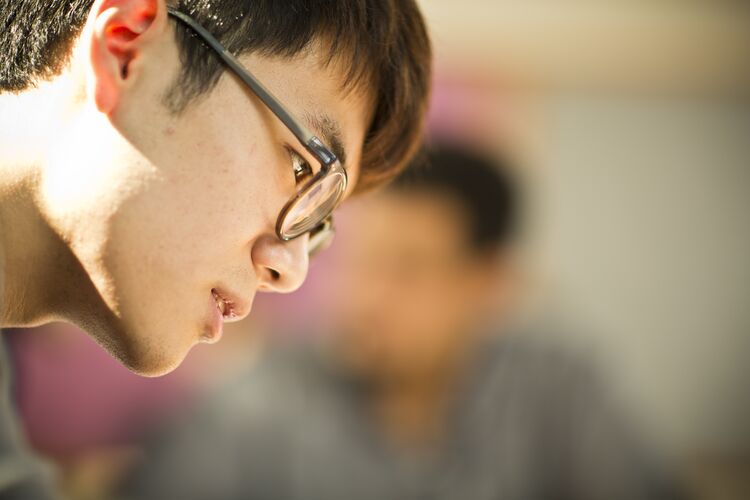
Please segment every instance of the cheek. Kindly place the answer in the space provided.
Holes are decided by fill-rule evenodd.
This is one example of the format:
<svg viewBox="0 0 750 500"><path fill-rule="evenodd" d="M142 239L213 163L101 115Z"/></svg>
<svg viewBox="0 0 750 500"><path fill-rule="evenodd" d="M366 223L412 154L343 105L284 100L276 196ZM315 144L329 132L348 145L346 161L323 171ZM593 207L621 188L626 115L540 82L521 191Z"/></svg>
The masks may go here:
<svg viewBox="0 0 750 500"><path fill-rule="evenodd" d="M106 267L111 271L116 291L120 301L137 300L146 300L157 308L173 308L176 302L191 304L194 297L202 298L203 289L212 286L216 280L222 278L222 269L228 267L249 266L248 239L252 233L260 231L262 222L257 211L252 211L241 183L230 182L219 175L210 179L200 176L176 182L162 182L122 205L112 220L105 257ZM143 304L139 309L147 309L149 304Z"/></svg>
<svg viewBox="0 0 750 500"><path fill-rule="evenodd" d="M198 218L204 225L215 228L222 238L246 242L259 236L264 232L274 230L277 216L284 204L293 193L291 166L287 179L282 176L285 158L282 158L269 148L251 147L235 155L217 151L215 156L205 158L186 172L182 171L172 183L179 186L176 194L183 200L176 203L179 207L175 218L189 219Z"/></svg>
<svg viewBox="0 0 750 500"><path fill-rule="evenodd" d="M156 237L162 239L169 238L180 243L178 247L193 246L185 249L189 253L204 245L215 248L210 254L222 251L221 247L243 245L271 227L275 222L275 217L283 204L283 190L278 179L278 161L268 152L250 146L248 155L230 154L229 148L204 148L200 155L173 168L157 192L151 196L153 203L146 203L146 212L158 211L160 225L153 227L157 232Z"/></svg>
<svg viewBox="0 0 750 500"><path fill-rule="evenodd" d="M205 196L209 192L218 192L220 186L217 181L202 188L198 179L181 185L165 185L148 191L124 204L113 219L103 261L111 283L109 303L122 322L124 351L129 353L127 364L142 372L156 373L176 366L201 336L210 317L210 289L232 273L242 273L242 284L250 284L251 269L247 236L252 229L252 215L240 209L241 201L231 201L232 197L238 197L238 190L226 189L225 196ZM243 213L244 217L226 215L225 205Z"/></svg>

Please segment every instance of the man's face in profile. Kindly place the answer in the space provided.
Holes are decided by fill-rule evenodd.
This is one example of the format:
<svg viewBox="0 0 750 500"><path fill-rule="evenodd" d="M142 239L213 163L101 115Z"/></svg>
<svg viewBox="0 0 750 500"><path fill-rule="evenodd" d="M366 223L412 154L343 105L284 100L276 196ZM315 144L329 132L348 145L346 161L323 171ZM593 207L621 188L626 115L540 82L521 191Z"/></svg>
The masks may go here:
<svg viewBox="0 0 750 500"><path fill-rule="evenodd" d="M117 54L104 51L85 68L88 92L69 129L59 131L51 163L41 180L42 202L48 222L67 241L85 272L81 287L93 286L101 300L91 308L105 310L110 320L108 328L92 328L95 338L130 368L145 375L161 374L177 366L194 344L217 341L217 299L230 304L237 319L249 314L255 291L292 291L301 285L308 271L307 236L285 243L277 238L274 229L280 210L297 189L294 172L302 157L316 172L320 167L292 134L237 78L225 72L215 89L191 103L179 114L169 112L162 99L180 72L180 59L171 28L166 22L141 45L126 74L117 67ZM362 91L342 92L340 69L333 64L323 67L321 54L313 47L291 60L248 55L240 59L297 117L310 122L325 117L339 124L346 153L350 187L356 183L360 154L369 115L368 97ZM97 23L85 30L80 45L101 42ZM116 104L103 113L101 99L115 98ZM100 87L115 79L115 90Z"/></svg>

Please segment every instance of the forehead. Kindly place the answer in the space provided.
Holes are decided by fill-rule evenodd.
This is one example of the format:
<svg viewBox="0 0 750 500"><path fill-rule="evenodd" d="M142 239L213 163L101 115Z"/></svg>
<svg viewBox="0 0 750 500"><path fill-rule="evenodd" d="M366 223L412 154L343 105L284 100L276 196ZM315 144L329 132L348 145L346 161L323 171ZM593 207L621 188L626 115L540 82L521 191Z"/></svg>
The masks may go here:
<svg viewBox="0 0 750 500"><path fill-rule="evenodd" d="M370 120L372 106L369 94L364 88L345 89L343 69L334 64L325 64L322 51L313 46L292 57L268 57L257 54L250 54L240 57L241 61L271 93L286 107L293 117L301 122L323 141L325 145L342 159L350 181L347 194L351 193L359 177L363 143Z"/></svg>

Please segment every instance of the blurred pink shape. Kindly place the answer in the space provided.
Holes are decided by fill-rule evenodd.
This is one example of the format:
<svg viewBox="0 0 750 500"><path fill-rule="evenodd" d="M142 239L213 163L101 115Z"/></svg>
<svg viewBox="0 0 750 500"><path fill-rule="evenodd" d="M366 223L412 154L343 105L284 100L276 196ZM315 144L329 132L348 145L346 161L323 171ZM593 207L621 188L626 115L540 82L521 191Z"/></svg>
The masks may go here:
<svg viewBox="0 0 750 500"><path fill-rule="evenodd" d="M84 333L68 324L54 324L30 331L26 330L9 332L10 346L15 365L15 394L28 436L33 446L43 453L59 457L67 457L98 447L130 444L153 422L186 403L191 393L187 371L178 370L169 375L155 379L143 378L128 371Z"/></svg>

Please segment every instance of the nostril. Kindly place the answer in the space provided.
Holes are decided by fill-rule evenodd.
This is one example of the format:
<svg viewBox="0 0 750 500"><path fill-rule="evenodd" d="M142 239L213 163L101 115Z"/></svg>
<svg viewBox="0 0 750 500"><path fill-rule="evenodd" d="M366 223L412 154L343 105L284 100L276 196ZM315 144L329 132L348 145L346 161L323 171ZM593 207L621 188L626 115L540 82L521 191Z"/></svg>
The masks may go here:
<svg viewBox="0 0 750 500"><path fill-rule="evenodd" d="M274 269L270 269L271 279L272 277L273 281L278 281L280 278L280 273Z"/></svg>

